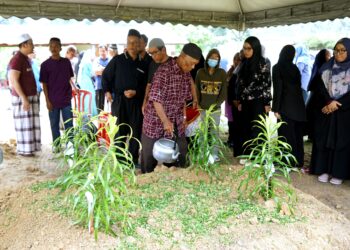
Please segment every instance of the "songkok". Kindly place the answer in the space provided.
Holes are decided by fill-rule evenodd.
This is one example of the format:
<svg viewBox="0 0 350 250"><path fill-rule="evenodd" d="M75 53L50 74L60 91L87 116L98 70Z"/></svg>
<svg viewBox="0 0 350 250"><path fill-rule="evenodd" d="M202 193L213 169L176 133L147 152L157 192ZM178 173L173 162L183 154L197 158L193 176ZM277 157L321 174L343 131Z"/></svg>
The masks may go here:
<svg viewBox="0 0 350 250"><path fill-rule="evenodd" d="M185 54L197 60L201 60L200 59L202 55L202 51L196 44L192 43L187 43L189 44L185 44L182 50Z"/></svg>
<svg viewBox="0 0 350 250"><path fill-rule="evenodd" d="M153 38L150 42L148 47L151 48L158 48L165 47L164 41L162 39L158 38Z"/></svg>
<svg viewBox="0 0 350 250"><path fill-rule="evenodd" d="M25 42L31 39L32 39L30 35L25 33L26 34L22 34L18 37L17 42L17 44L20 44Z"/></svg>
<svg viewBox="0 0 350 250"><path fill-rule="evenodd" d="M141 36L139 32L140 31L138 31L134 29L130 29L128 33L128 36L135 36L139 38L141 38Z"/></svg>
<svg viewBox="0 0 350 250"><path fill-rule="evenodd" d="M117 50L118 48L117 49L117 44L110 44L108 47L108 49L113 50Z"/></svg>

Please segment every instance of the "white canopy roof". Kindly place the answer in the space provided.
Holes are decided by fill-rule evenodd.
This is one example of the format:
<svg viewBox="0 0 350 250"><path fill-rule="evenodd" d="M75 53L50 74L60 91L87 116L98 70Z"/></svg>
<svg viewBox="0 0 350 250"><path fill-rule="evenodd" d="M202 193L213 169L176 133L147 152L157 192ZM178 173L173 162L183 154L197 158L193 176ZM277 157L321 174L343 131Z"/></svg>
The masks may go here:
<svg viewBox="0 0 350 250"><path fill-rule="evenodd" d="M340 18L350 16L350 0L330 0L326 1L304 0L39 0L28 0L24 1L12 0L3 0L0 4L0 15L4 17L16 16L17 17L30 17L37 18L46 17L52 19L57 18L81 20L85 18L92 20L100 18L105 20L124 21L134 20L139 22L143 21L164 23L169 22L174 24L179 23L186 24L218 26L232 28L239 30L254 27L288 24L304 22Z"/></svg>

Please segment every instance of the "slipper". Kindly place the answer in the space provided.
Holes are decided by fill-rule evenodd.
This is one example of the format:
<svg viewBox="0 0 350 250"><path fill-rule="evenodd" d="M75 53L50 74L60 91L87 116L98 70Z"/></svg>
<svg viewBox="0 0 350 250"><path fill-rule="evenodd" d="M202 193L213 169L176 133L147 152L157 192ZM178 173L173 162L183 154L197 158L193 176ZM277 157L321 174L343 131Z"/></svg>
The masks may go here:
<svg viewBox="0 0 350 250"><path fill-rule="evenodd" d="M329 175L326 173L323 174L318 177L318 181L325 183L327 183L329 179Z"/></svg>
<svg viewBox="0 0 350 250"><path fill-rule="evenodd" d="M304 174L309 174L310 172L310 168L304 167L303 167L299 170Z"/></svg>

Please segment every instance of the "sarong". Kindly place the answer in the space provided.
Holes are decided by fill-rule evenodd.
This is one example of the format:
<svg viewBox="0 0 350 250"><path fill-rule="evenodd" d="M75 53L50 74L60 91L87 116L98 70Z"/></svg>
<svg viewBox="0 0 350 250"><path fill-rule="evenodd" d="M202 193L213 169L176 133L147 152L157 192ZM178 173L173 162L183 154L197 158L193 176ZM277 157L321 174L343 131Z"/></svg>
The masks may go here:
<svg viewBox="0 0 350 250"><path fill-rule="evenodd" d="M17 153L19 154L28 155L32 154L36 151L41 151L41 138L40 121L39 112L40 108L38 95L34 96L28 96L30 107L29 111L24 111L22 106L22 102L21 98L16 96L12 96L13 115L14 121L17 140Z"/></svg>

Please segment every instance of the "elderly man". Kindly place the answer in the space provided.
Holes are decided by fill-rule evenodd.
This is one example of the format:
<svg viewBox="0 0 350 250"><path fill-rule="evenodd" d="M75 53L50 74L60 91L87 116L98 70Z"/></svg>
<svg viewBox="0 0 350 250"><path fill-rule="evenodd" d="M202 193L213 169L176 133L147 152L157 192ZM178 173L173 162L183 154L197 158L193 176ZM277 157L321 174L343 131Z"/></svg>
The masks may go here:
<svg viewBox="0 0 350 250"><path fill-rule="evenodd" d="M148 71L148 78L144 101L142 106L142 110L143 114L149 97L149 93L152 85L152 79L159 66L172 58L167 55L165 44L163 40L159 38L155 38L150 41L148 51L152 58L153 59L149 66ZM193 106L196 107L197 103L197 98L196 87L193 80L191 82L191 92L193 99Z"/></svg>
<svg viewBox="0 0 350 250"><path fill-rule="evenodd" d="M124 53L114 57L103 71L102 78L102 85L107 101L112 102L112 114L118 118L116 122L119 124L125 123L131 126L133 137L140 139L142 126L142 113L141 109L147 81L147 68L146 64L138 55L139 42L141 36L138 30L130 29L127 38L127 47ZM129 151L132 155L134 164L138 165L139 142L135 140L129 140ZM127 126L121 126L117 136L124 136L131 133L131 132Z"/></svg>
<svg viewBox="0 0 350 250"><path fill-rule="evenodd" d="M10 61L9 66L9 73L10 83L12 86L12 98L13 112L17 141L17 154L24 156L34 156L34 152L41 150L41 137L39 113L39 101L35 79L30 61L28 57L29 54L33 53L34 49L32 38L27 34L23 34L18 38L19 50Z"/></svg>
<svg viewBox="0 0 350 250"><path fill-rule="evenodd" d="M199 61L202 53L201 49L193 43L189 43L184 46L179 57L170 59L159 67L152 80L152 86L147 104L145 110L141 142L143 147L142 154L142 172L144 173L153 171L157 163L152 154L153 146L158 139L163 137L172 138L176 126L177 136L177 142L179 146L180 153L179 160L179 166L186 166L187 143L185 137L185 112L186 102L192 98L191 93L191 83L192 79L189 73Z"/></svg>
<svg viewBox="0 0 350 250"><path fill-rule="evenodd" d="M116 56L118 55L118 49L117 44L109 44L108 49L108 57L111 59Z"/></svg>
<svg viewBox="0 0 350 250"><path fill-rule="evenodd" d="M145 95L142 107L142 111L144 114L144 109L148 100L149 96L149 92L151 88L152 80L153 76L157 70L160 65L168 61L170 58L167 54L166 48L164 43L162 39L158 38L155 38L150 41L149 46L148 53L152 56L152 60L149 66L148 71L147 87L146 88Z"/></svg>

